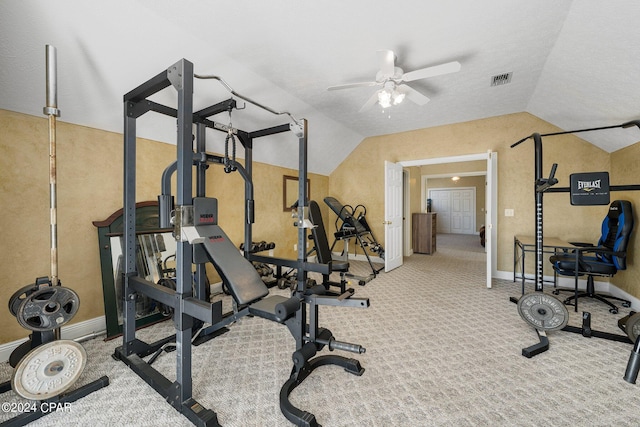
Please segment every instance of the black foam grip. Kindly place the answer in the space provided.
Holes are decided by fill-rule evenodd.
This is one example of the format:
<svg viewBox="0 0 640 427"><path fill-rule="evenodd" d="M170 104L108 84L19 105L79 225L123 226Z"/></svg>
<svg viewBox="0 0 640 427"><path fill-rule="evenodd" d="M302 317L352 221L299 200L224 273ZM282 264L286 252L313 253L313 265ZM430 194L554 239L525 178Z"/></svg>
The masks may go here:
<svg viewBox="0 0 640 427"><path fill-rule="evenodd" d="M292 316L300 307L300 299L296 297L292 297L281 303L276 304L275 309L275 313L280 322L283 322Z"/></svg>
<svg viewBox="0 0 640 427"><path fill-rule="evenodd" d="M315 355L317 351L315 346L312 342L308 342L303 345L301 349L293 353L292 357L294 364L297 368L302 368L307 361Z"/></svg>

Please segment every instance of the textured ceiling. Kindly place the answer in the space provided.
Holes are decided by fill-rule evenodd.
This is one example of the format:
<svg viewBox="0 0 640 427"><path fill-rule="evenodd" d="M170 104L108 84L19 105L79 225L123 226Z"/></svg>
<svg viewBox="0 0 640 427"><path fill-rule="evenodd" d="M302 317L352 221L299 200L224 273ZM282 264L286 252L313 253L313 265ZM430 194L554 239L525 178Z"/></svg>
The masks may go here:
<svg viewBox="0 0 640 427"><path fill-rule="evenodd" d="M49 43L57 48L60 120L122 133L122 95L184 57L194 63L195 73L220 75L239 93L265 105L309 120L310 171L327 175L366 137L527 111L565 130L622 123L640 118L640 86L634 81L640 70L640 2L629 0L610 2L555 0L527 0L377 1L225 0L114 0L99 3L82 0L3 0L0 4L0 108L41 116L44 103L44 46ZM407 101L382 112L379 106L358 112L377 88L364 87L328 92L327 86L373 80L378 69L376 50L391 49L397 54L397 65L408 71L455 60L463 64L460 72L410 83L432 100L422 107ZM295 138L278 135L256 143L255 160L296 169ZM233 112L232 125L250 131L287 122L286 116L274 116L249 105L245 110ZM637 130L617 130L580 135L585 139L610 152L640 140ZM141 118L138 135L167 142L175 141L175 124L170 118ZM195 109L207 106L230 97L218 82L195 81ZM491 76L512 71L511 84L491 88ZM209 150L221 152L224 135L209 136ZM168 88L155 99L173 105L174 94ZM228 124L229 118L221 115L214 120Z"/></svg>

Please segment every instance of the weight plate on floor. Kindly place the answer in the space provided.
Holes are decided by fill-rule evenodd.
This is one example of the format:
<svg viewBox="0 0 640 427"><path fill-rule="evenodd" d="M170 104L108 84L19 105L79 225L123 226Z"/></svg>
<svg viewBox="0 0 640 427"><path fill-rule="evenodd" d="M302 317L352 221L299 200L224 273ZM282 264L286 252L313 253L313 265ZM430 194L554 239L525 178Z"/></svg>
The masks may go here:
<svg viewBox="0 0 640 427"><path fill-rule="evenodd" d="M71 340L57 340L36 347L26 354L18 363L11 380L12 389L23 398L34 400L45 400L61 394L75 383L83 372L87 358L85 349L79 344Z"/></svg>
<svg viewBox="0 0 640 427"><path fill-rule="evenodd" d="M26 297L19 306L16 315L18 322L22 327L35 331L45 331L55 329L67 323L77 312L79 305L79 297L73 290L60 286L51 286L42 288Z"/></svg>
<svg viewBox="0 0 640 427"><path fill-rule="evenodd" d="M26 297L38 290L38 286L34 284L30 284L20 289L13 294L10 298L8 304L9 309L13 316L17 316L18 309Z"/></svg>
<svg viewBox="0 0 640 427"><path fill-rule="evenodd" d="M541 330L557 330L561 329L567 325L569 317L568 310L562 302L553 296L539 292L533 292L525 295L519 299L517 305L520 316L535 328Z"/></svg>
<svg viewBox="0 0 640 427"><path fill-rule="evenodd" d="M625 327L625 331L628 337L635 343L636 339L640 336L640 313L635 313L626 320Z"/></svg>

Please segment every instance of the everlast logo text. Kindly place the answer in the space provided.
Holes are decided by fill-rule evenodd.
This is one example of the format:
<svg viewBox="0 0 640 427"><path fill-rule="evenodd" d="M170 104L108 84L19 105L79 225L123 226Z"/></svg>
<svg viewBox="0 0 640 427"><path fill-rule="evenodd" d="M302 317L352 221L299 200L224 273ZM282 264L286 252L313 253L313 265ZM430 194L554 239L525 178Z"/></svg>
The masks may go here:
<svg viewBox="0 0 640 427"><path fill-rule="evenodd" d="M597 180L593 181L577 181L577 188L580 190L588 191L592 191L595 189L600 189L601 187L601 180Z"/></svg>

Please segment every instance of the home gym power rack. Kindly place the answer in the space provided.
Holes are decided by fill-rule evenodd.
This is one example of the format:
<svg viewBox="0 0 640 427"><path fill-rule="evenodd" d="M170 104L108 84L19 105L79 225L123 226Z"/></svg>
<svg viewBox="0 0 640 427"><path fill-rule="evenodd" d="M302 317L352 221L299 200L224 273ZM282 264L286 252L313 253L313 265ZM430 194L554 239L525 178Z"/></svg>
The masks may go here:
<svg viewBox="0 0 640 427"><path fill-rule="evenodd" d="M543 294L543 196L545 192L567 193L571 191L570 187L553 187L558 181L554 176L558 164L553 164L548 178L543 177L543 158L542 137L570 134L618 128L640 127L640 120L633 120L619 125L615 125L549 133L545 134L535 133L512 144L509 148L514 148L529 139L533 139L535 159L534 157L535 177L534 189L535 197L535 291L524 295L520 298L510 298L511 302L517 303L519 313L523 319L535 329L540 342L522 349L522 355L529 358L549 350L549 341L545 331L561 330L580 334L586 337L595 337L622 342L633 343L629 337L593 330L590 325L591 319L590 313L584 312L582 316L582 327L568 325L568 311L563 303L551 295ZM632 352L624 379L634 383L640 369L640 345L636 342ZM638 324L638 315L633 313L620 319L618 323L619 327L625 331L633 324ZM610 185L610 191L635 191L640 190L640 185ZM574 308L577 312L577 300ZM576 260L579 255L576 250ZM576 281L578 275L576 271Z"/></svg>
<svg viewBox="0 0 640 427"><path fill-rule="evenodd" d="M317 367L330 364L341 366L349 373L361 376L364 371L359 361L332 354L315 357L323 347L363 354L366 350L358 345L335 340L329 330L318 327L318 305L326 305L364 308L370 306L367 298L351 298L353 291L340 295L322 295L307 289L308 272L331 274L331 264L308 263L305 252L308 226L307 161L307 123L305 119L297 120L289 112L278 112L236 93L220 77L195 75L192 62L182 59L146 82L124 95L124 238L123 345L115 350L114 357L121 360L194 424L201 426L218 426L217 414L194 399L192 389L192 340L205 334L214 334L243 315L252 314L285 324L295 339L296 349L292 356L293 366L290 377L280 389L280 407L287 419L299 426L318 426L315 416L292 405L288 396ZM211 260L215 241L222 240L219 235L210 235L202 242L189 236L211 226L202 226L203 221L217 227L216 200L205 197L205 172L209 164L225 165L225 171L238 171L245 181L244 234L244 247L251 247L254 212L252 173L252 151L255 138L292 131L298 139L299 153L299 179L297 221L293 224L298 228L297 261L256 255L245 250L246 263L257 261L297 269L297 285L291 297L270 296L259 301L254 310L252 305L226 317L222 313L222 301L211 303L206 297L204 263L208 253ZM177 119L177 160L163 173L163 193L159 198L161 227L167 227L171 214L176 241L176 290L144 280L136 273L136 120L148 112L155 112ZM233 98L194 112L193 107L194 78L218 79L233 95L273 114L290 116L290 123L251 132L247 132L215 122L208 117L237 108ZM173 308L175 335L150 344L136 338L135 317L136 293L144 294L160 303ZM227 139L238 137L245 150L245 167L228 156L216 156L205 152L205 129L211 129L227 133ZM143 357L160 354L164 345L175 340L176 354L176 378L173 382L153 368ZM177 92L177 109L156 103L147 98L170 86ZM174 172L177 176L176 203L174 207L167 183ZM193 166L196 170L196 197L192 196ZM268 299L280 302L265 311ZM195 124L196 153L193 149L193 128ZM192 263L196 264L196 279L192 279ZM202 211L203 205L214 208ZM242 258L236 248L235 255Z"/></svg>

